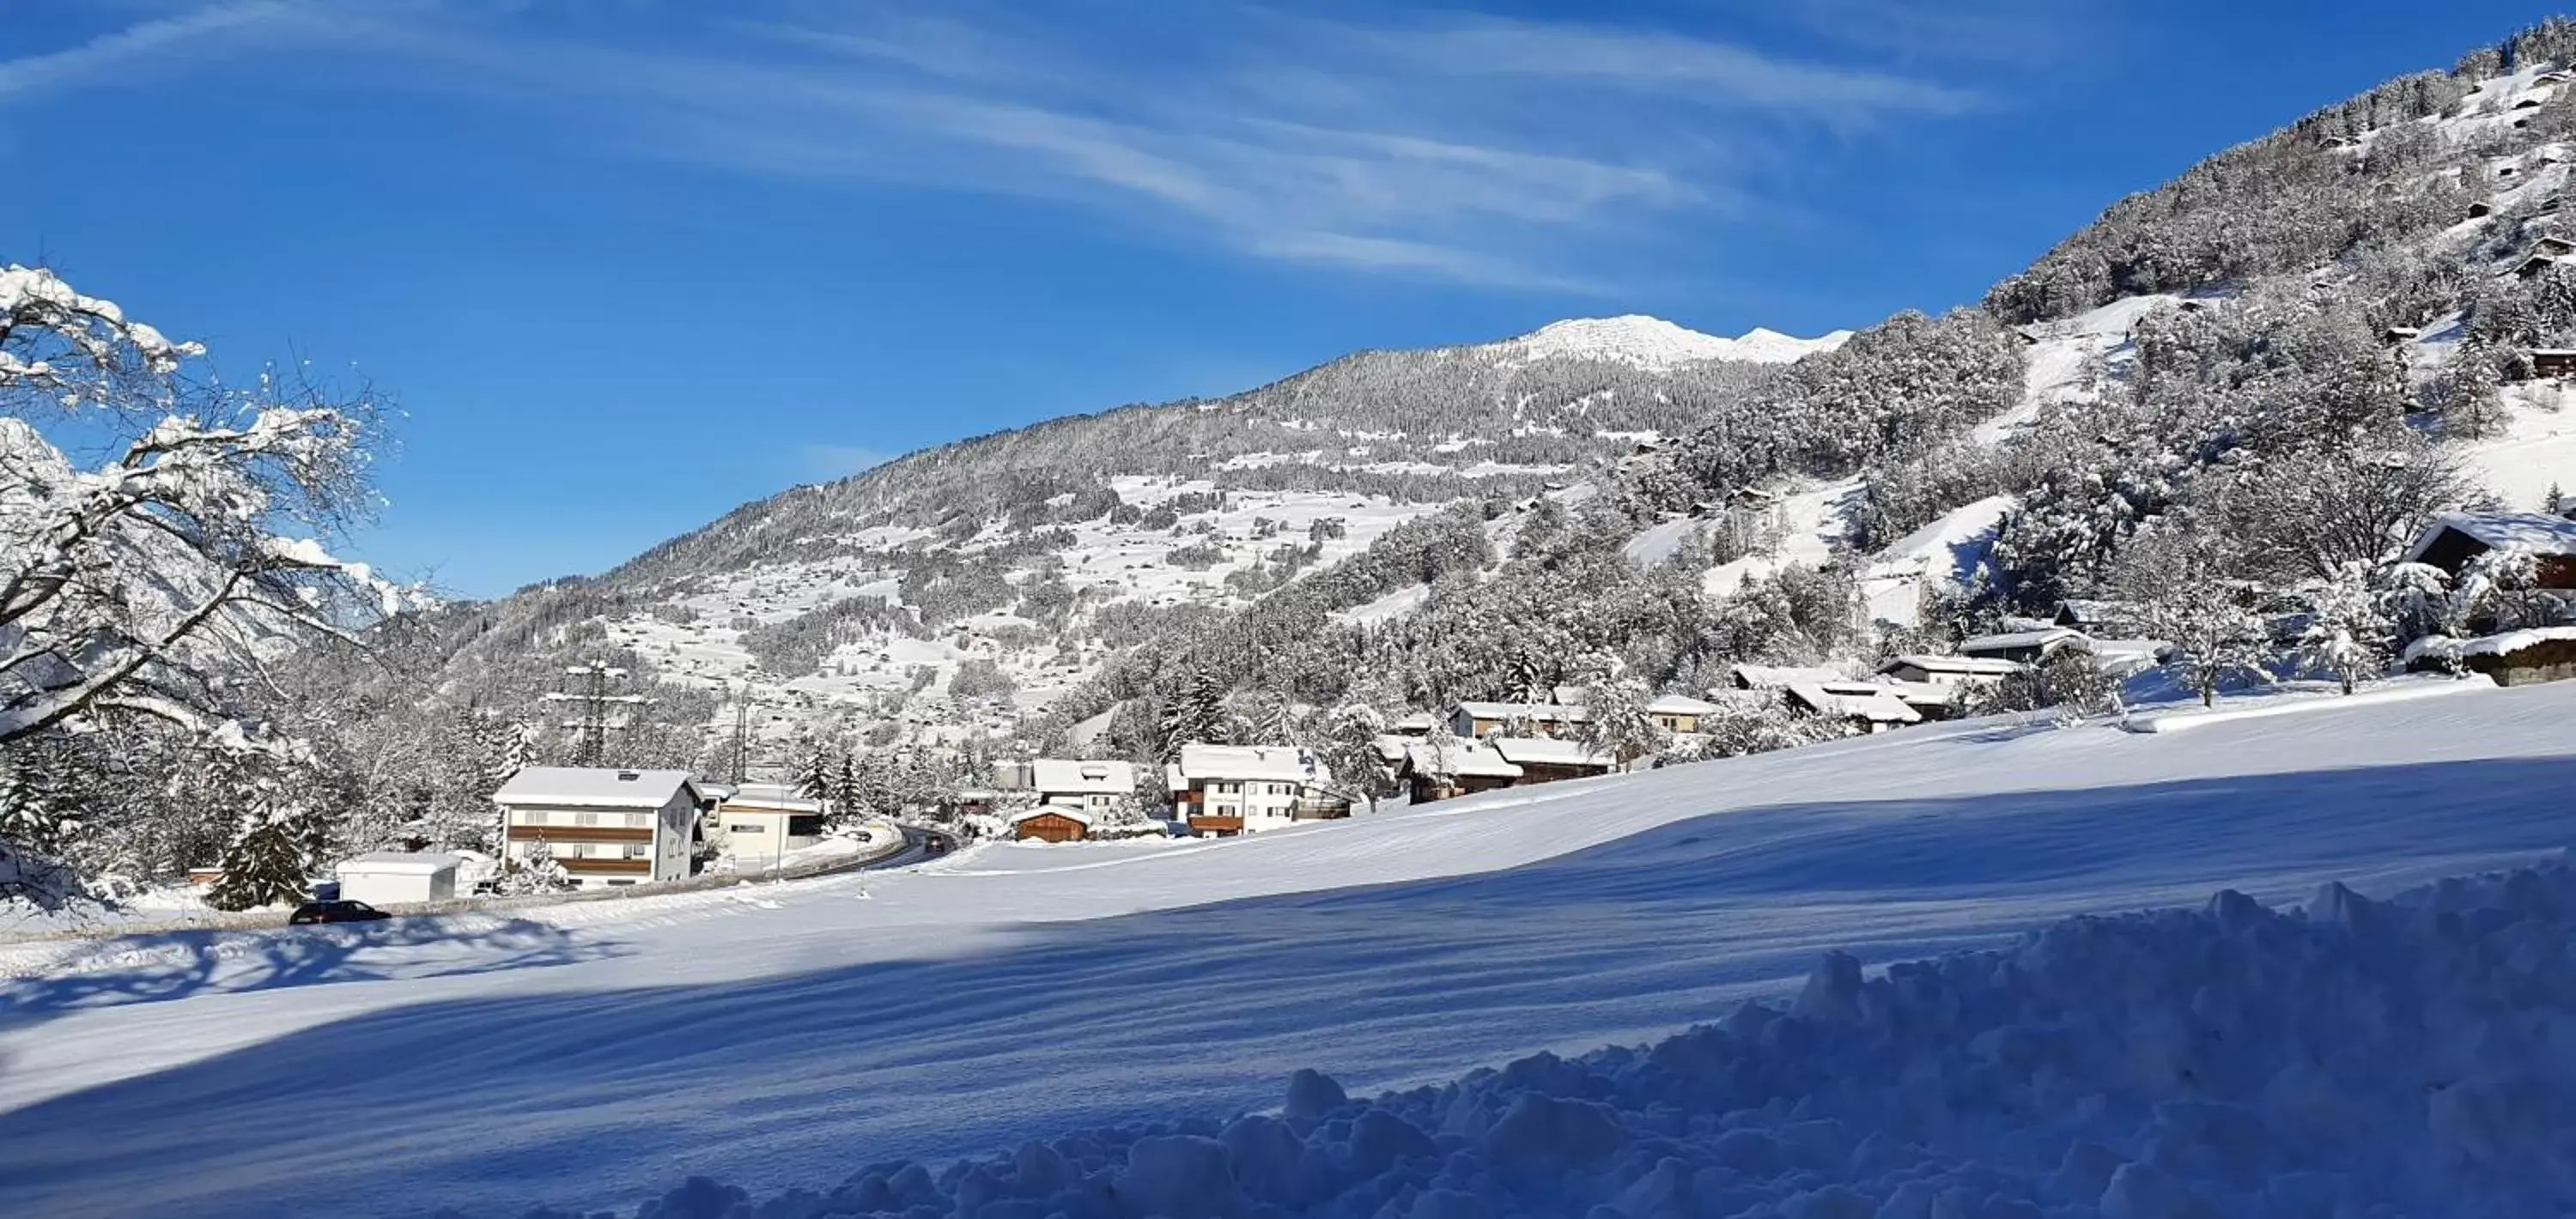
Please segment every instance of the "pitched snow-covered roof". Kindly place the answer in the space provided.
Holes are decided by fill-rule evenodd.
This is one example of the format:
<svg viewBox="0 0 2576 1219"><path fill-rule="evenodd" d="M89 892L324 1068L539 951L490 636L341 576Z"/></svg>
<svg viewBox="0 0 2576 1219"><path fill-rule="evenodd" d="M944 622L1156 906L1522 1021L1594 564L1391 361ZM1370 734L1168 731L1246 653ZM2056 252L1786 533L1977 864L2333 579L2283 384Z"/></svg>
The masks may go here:
<svg viewBox="0 0 2576 1219"><path fill-rule="evenodd" d="M2070 599L2061 600L2056 618L2062 625L2096 624L2135 616L2135 607L2127 603L2108 599Z"/></svg>
<svg viewBox="0 0 2576 1219"><path fill-rule="evenodd" d="M1815 683L1797 683L1787 687L1790 697L1820 713L1888 724L1911 724L1920 722L1922 717L1919 711L1883 688L1861 692L1846 684L1841 688L1847 692L1835 692Z"/></svg>
<svg viewBox="0 0 2576 1219"><path fill-rule="evenodd" d="M2081 639L2082 633L2074 628L2051 625L2032 629L2003 632L1962 640L1959 651L1964 655L1972 655L1977 652L2013 648L2044 647L2062 642Z"/></svg>
<svg viewBox="0 0 2576 1219"><path fill-rule="evenodd" d="M1455 777L1519 778L1525 774L1523 769L1506 759L1488 744L1453 739L1445 747L1437 747L1427 742L1411 742L1406 749L1406 766L1415 773Z"/></svg>
<svg viewBox="0 0 2576 1219"><path fill-rule="evenodd" d="M1646 705L1646 711L1651 714L1690 716L1712 714L1718 709L1716 704L1700 699L1678 694L1659 695Z"/></svg>
<svg viewBox="0 0 2576 1219"><path fill-rule="evenodd" d="M771 783L746 783L718 797L721 806L731 810L763 810L791 812L818 813L824 809L824 801L803 796L791 785Z"/></svg>
<svg viewBox="0 0 2576 1219"><path fill-rule="evenodd" d="M1574 722L1586 718L1588 713L1584 707L1550 703L1535 703L1464 701L1457 706L1469 719L1502 721L1525 720L1544 722Z"/></svg>
<svg viewBox="0 0 2576 1219"><path fill-rule="evenodd" d="M2428 654L2460 656L2507 656L2542 643L2576 640L2576 626L2556 626L2512 631L2462 640L2442 635L2425 636L2408 644L2401 655L2401 661L2410 663Z"/></svg>
<svg viewBox="0 0 2576 1219"><path fill-rule="evenodd" d="M2576 520L2543 513L2502 512L2484 513L2445 513L2427 526L2407 552L2406 561L2416 562L2445 531L2457 531L2491 548L2519 547L2538 555L2576 555Z"/></svg>
<svg viewBox="0 0 2576 1219"><path fill-rule="evenodd" d="M1071 820L1086 827L1094 824L1091 815L1085 810L1076 806L1049 803L1033 807L1014 814L1007 819L1009 824L1014 826L1042 816L1056 816Z"/></svg>
<svg viewBox="0 0 2576 1219"><path fill-rule="evenodd" d="M1883 692L1918 709L1930 707L1948 707L1954 704L1960 693L1956 687L1939 683L1906 681L1889 678L1882 678L1871 684L1874 688L1862 691L1863 695ZM1827 686L1828 692L1838 692L1837 687ZM1849 692L1847 687L1839 692Z"/></svg>
<svg viewBox="0 0 2576 1219"><path fill-rule="evenodd" d="M1294 745L1267 745L1237 746L1192 743L1184 745L1177 765L1181 775L1187 782L1226 781L1265 781L1319 784L1330 782L1329 770L1309 752Z"/></svg>
<svg viewBox="0 0 2576 1219"><path fill-rule="evenodd" d="M1880 673L1889 673L1901 668L1914 668L1926 673L1962 676L2005 676L2021 671L2023 666L2018 662L1994 657L1957 655L1907 654L1893 658L1880 666ZM2003 642L2022 638L2022 636L1992 636L1969 641L1961 646L1980 645L1992 649L2038 646L2035 640L2043 632L2031 632L2034 642ZM2072 636L2073 632L2058 632Z"/></svg>
<svg viewBox="0 0 2576 1219"><path fill-rule="evenodd" d="M1591 750L1578 742L1540 737L1495 737L1487 743L1505 762L1522 767L1531 765L1613 767L1616 763L1612 756Z"/></svg>
<svg viewBox="0 0 2576 1219"><path fill-rule="evenodd" d="M1836 669L1818 666L1778 666L1741 663L1731 666L1730 676L1739 687L1755 690L1781 690L1800 682L1811 683L1844 680L1844 675Z"/></svg>
<svg viewBox="0 0 2576 1219"><path fill-rule="evenodd" d="M512 776L491 798L502 805L588 806L626 808L660 808L685 789L693 801L700 795L695 783L686 771L571 767L525 767Z"/></svg>
<svg viewBox="0 0 2576 1219"><path fill-rule="evenodd" d="M460 856L443 853L415 853L391 851L379 851L360 855L340 862L335 868L341 874L359 873L381 875L432 875L438 872L456 869L461 863Z"/></svg>
<svg viewBox="0 0 2576 1219"><path fill-rule="evenodd" d="M1437 721L1431 712L1424 711L1415 711L1399 718L1392 722L1389 727L1392 732L1405 735L1419 735L1428 732Z"/></svg>
<svg viewBox="0 0 2576 1219"><path fill-rule="evenodd" d="M1030 763L1031 789L1045 795L1068 794L1132 794L1136 787L1135 764L1125 761L1038 759Z"/></svg>

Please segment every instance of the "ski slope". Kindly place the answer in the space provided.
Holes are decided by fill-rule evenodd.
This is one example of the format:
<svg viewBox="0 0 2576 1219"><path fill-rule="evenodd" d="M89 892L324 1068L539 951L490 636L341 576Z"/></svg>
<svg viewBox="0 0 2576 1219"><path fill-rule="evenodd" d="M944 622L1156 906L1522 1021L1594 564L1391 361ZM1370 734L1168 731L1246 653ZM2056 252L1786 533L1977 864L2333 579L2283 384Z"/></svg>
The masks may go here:
<svg viewBox="0 0 2576 1219"><path fill-rule="evenodd" d="M1792 992L1831 948L1874 964L1990 944L2063 915L2201 903L2223 885L2265 901L2306 898L2331 879L2367 893L2538 859L2574 841L2576 683L2427 697L2314 700L2292 712L2149 735L2106 726L1946 725L1755 757L1501 793L1231 842L992 847L912 871L768 887L742 901L639 907L633 919L558 926L494 919L408 920L366 928L0 948L0 1073L0 1211L33 1214L516 1214L532 1205L628 1209L702 1173L762 1195L799 1185L828 1189L872 1162L979 1154L1068 1131L1275 1107L1292 1069L1324 1070L1356 1094L1439 1083L1540 1049L1568 1053L1659 1037L1720 1016L1741 997Z"/></svg>

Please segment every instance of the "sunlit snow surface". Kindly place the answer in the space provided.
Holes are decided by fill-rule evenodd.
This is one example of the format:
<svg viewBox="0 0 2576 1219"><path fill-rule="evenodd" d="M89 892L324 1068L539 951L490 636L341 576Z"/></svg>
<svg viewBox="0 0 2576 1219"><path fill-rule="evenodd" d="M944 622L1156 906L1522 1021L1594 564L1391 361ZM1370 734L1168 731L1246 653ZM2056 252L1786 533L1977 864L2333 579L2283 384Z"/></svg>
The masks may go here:
<svg viewBox="0 0 2576 1219"><path fill-rule="evenodd" d="M1225 843L991 848L924 870L767 888L755 902L636 903L630 917L570 925L475 919L115 944L84 969L52 947L0 950L31 975L0 990L0 1210L31 1214L380 1214L633 1206L701 1173L765 1196L799 1184L828 1192L873 1162L980 1155L1069 1132L1276 1108L1293 1069L1315 1067L1358 1095L1436 1084L1532 1053L1643 1043L1725 1015L1742 996L1793 994L1832 947L1872 965L1988 945L2066 915L2205 903L2221 886L2267 901L2304 900L2333 879L2375 896L2440 877L2535 861L2576 839L2573 684L2434 697L2317 699L2297 713L2221 721L2184 734L1957 724L1760 757L1505 793ZM1284 1137L1416 1174L1412 1214L1479 1214L1420 1208L1445 1164L1524 1214L1622 1194L1654 1170L1641 1096L1540 1065L1537 1080L1417 1097L1384 1111L1447 1141L1428 1159L1402 1130L1311 1125ZM2123 1024L2039 1049L2067 1079L2042 1091L1936 1065L2022 1055L2014 1032L1979 1048L1905 1034L1876 1060L1873 1089L1970 1089L1901 1111L1955 1114L1965 1145L1938 1154L1998 1166L1979 1188L2014 1197L2011 1171L2048 1151L1985 1105L2106 1094L2081 1136L2102 1142L2178 1139L2168 1166L2132 1174L2132 1192L2291 1162L2236 1163L2156 1124L2233 1122L2230 1114L2147 1110L2105 1062L2193 1062L2192 985L2243 980L2168 968L2155 923L2100 940L2138 963L2168 1022L2133 1046ZM1837 1128L1801 1128L1791 1099L1732 1144L1741 1206L1836 1182L1880 1202L1924 1130L1873 1131L1857 1083L1834 1075L1824 1034L1784 1029L1760 1055L1785 1088L1831 1089ZM2527 1081L2484 1079L2441 1111L2361 1112L2398 1135L2442 1125L2443 1152L2520 1165L2567 1120L2516 1106L2570 1061L2561 1041ZM1495 1130L1520 1093L1582 1099L1611 1107L1619 1148L1505 1188L1521 1157ZM1185 1139L1140 1150L1089 1138L1031 1173L1124 1172L1190 1214L1207 1147ZM1651 1084L1691 1093L1667 1137L1684 1178L1721 1165L1711 1122L1752 1092L1693 1074ZM2363 1051L2420 1105L2433 1067L2395 1015L2359 1008L2372 1041L2303 1030L2318 1055ZM1374 1174L1299 1184L1311 1213L1376 1213ZM2240 1035L2277 1036L2282 1002L2223 992L2209 1000ZM2574 1027L2561 1007L2478 1034L2477 1046L2514 1048ZM1258 1131L1266 1146L1224 1173L1295 1172L1303 1154ZM1591 1119L1537 1102L1539 1134L1608 1138ZM2564 953L2563 920L2477 952ZM2231 1073L2278 1067L2280 1044L2228 1059ZM1985 1015L2017 1028L2028 1013L1989 993ZM2169 934L2194 961L2217 951L2186 927ZM1641 1196L1620 1214L1694 1213ZM2531 982L2524 998L2563 1004L2563 984ZM2068 1019L2114 1020L2076 992ZM2302 1105L2346 1104L2330 1080ZM2072 1171L2115 1173L2087 1151Z"/></svg>

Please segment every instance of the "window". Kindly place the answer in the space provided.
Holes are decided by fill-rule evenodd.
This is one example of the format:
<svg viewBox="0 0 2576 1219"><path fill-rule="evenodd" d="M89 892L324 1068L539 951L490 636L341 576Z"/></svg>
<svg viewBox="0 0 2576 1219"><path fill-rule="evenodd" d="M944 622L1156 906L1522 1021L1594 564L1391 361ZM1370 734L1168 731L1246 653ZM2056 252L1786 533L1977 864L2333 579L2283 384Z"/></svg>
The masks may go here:
<svg viewBox="0 0 2576 1219"><path fill-rule="evenodd" d="M650 843L631 843L626 845L624 854L626 859L644 859L649 857L650 851Z"/></svg>
<svg viewBox="0 0 2576 1219"><path fill-rule="evenodd" d="M754 835L765 833L765 827L758 823L731 823L726 826L727 832Z"/></svg>
<svg viewBox="0 0 2576 1219"><path fill-rule="evenodd" d="M599 814L594 811L581 811L575 814L575 824L581 826L596 826L599 821Z"/></svg>
<svg viewBox="0 0 2576 1219"><path fill-rule="evenodd" d="M619 887L630 886L636 883L633 879L611 879L605 882L609 887Z"/></svg>
<svg viewBox="0 0 2576 1219"><path fill-rule="evenodd" d="M649 813L630 813L625 815L625 825L630 828L649 828L653 825L654 815Z"/></svg>

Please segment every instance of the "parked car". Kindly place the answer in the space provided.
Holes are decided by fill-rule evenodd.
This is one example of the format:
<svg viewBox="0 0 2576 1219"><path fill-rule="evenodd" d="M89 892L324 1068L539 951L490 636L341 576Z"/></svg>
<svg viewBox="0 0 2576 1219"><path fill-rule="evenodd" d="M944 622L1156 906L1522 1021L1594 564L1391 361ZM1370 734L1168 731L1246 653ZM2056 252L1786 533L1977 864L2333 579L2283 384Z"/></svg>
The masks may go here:
<svg viewBox="0 0 2576 1219"><path fill-rule="evenodd" d="M388 919L391 915L361 901L347 900L305 902L290 915L289 925L302 925L365 922Z"/></svg>

